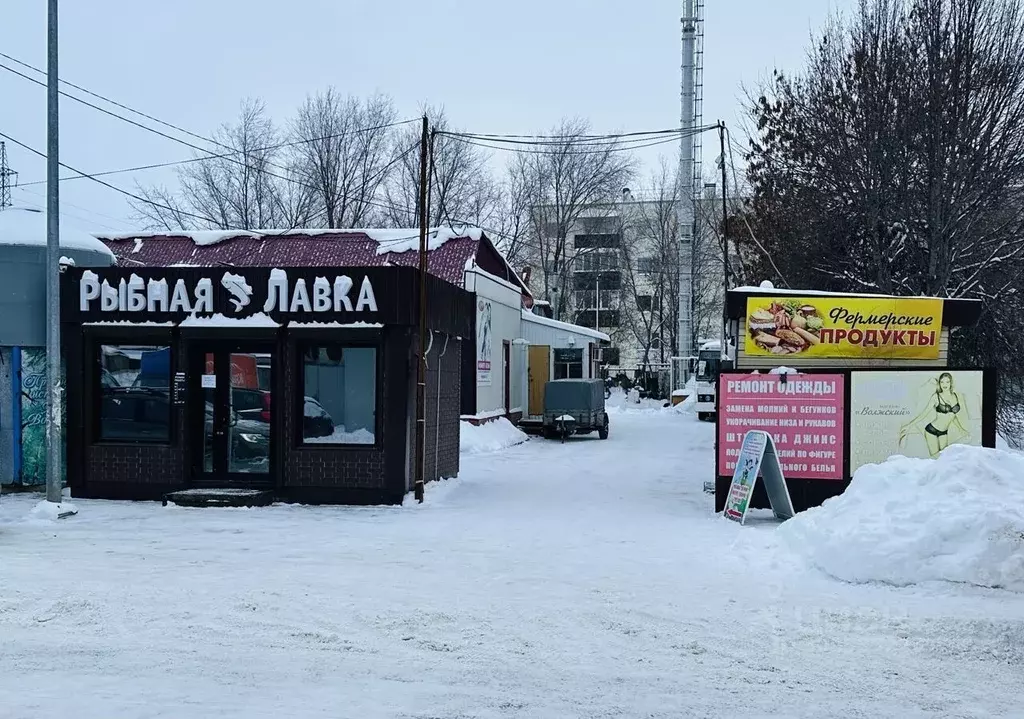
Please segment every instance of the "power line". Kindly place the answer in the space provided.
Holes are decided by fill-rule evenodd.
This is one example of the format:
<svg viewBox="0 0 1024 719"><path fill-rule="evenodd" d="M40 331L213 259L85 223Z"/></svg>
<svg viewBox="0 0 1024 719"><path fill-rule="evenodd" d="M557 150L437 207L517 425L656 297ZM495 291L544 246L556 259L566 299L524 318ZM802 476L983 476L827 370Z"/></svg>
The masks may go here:
<svg viewBox="0 0 1024 719"><path fill-rule="evenodd" d="M147 203L175 213L214 224L217 223L210 218L171 207L142 197L90 175L60 161L61 166L108 188L141 202ZM46 160L46 154L10 136L0 132L1 137Z"/></svg>
<svg viewBox="0 0 1024 719"><path fill-rule="evenodd" d="M137 166L93 173L91 177L100 177L176 166L218 159L222 159L246 153L258 153L338 138L353 133L368 132L406 124L415 120L407 120L383 125L373 126L315 138L289 141L261 147L249 150L233 150L227 153L215 154L172 161ZM22 187L27 186L45 184L46 180L21 183ZM61 182L80 179L85 176L70 176L60 178Z"/></svg>
<svg viewBox="0 0 1024 719"><path fill-rule="evenodd" d="M60 94L79 103L139 128L200 152L205 153L206 157L183 160L99 173L91 177L165 167L213 159L226 159L248 169L253 169L247 164L232 158L236 155L251 154L316 142L358 133L379 130L411 123L414 119L393 122L321 137L289 141L251 150L239 150L214 139L208 138L163 121L75 85L62 81L70 86L141 116L205 142L231 150L231 152L218 154L182 139L153 128L63 91ZM0 63L0 68L45 88L46 83ZM36 71L41 71L0 52L0 57L4 57ZM267 165L285 171L289 169L267 161ZM41 184L45 181L37 181L29 184ZM76 178L60 178L63 180Z"/></svg>
<svg viewBox="0 0 1024 719"><path fill-rule="evenodd" d="M521 149L506 147L468 140L463 138L453 138L469 145L493 150L543 155L558 155L567 156L600 154L618 152L629 152L641 149L677 142L679 138L674 136L642 144L618 147L614 146L591 150L586 149L577 151L569 150L558 152L547 150ZM573 143L562 143L570 145Z"/></svg>
<svg viewBox="0 0 1024 719"><path fill-rule="evenodd" d="M158 118L69 81L61 79L62 84L136 115L199 140L231 150L237 154L242 154L237 149L210 137L204 136ZM335 138L349 134L386 128L416 122L418 117L406 120L385 124L380 126L350 131L324 137L279 144L253 151L260 151ZM158 131L71 95L62 91L64 96L139 127L167 137ZM45 76L45 71L0 51L0 57ZM0 67L30 81L45 87L46 83L31 77L0 63ZM169 137L176 142L184 142L177 138Z"/></svg>
<svg viewBox="0 0 1024 719"><path fill-rule="evenodd" d="M66 205L96 216L105 218L122 224L123 220L70 202L61 197L61 206ZM117 229L96 220L90 220L67 213L70 216L83 222L94 223L111 230ZM44 198L47 196L43 193L23 187L18 187L17 189L36 196Z"/></svg>
<svg viewBox="0 0 1024 719"><path fill-rule="evenodd" d="M660 138L673 140L691 136L713 129L718 126L711 125L706 127L687 129L683 128L602 135L561 135L507 136L511 139L502 139L506 136L444 131L438 133L459 139L508 145L537 146L562 146L569 145L585 147L597 147L612 146L630 150L631 146Z"/></svg>

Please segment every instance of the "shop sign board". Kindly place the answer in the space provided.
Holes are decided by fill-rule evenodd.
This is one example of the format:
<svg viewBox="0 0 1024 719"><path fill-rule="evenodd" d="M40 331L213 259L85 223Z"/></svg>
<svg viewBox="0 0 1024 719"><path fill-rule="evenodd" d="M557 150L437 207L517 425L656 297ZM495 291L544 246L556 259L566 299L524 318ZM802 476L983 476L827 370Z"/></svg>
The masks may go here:
<svg viewBox="0 0 1024 719"><path fill-rule="evenodd" d="M852 373L850 399L850 475L863 465L882 462L894 455L922 458L934 457L951 444L984 446L983 418L989 408L985 407L984 372L980 370L902 370L898 371L864 371Z"/></svg>
<svg viewBox="0 0 1024 719"><path fill-rule="evenodd" d="M737 459L724 511L724 517L743 524L745 520L759 476L764 483L774 515L778 519L785 520L793 517L795 513L775 447L771 435L764 431L755 430L745 433Z"/></svg>
<svg viewBox="0 0 1024 719"><path fill-rule="evenodd" d="M744 438L752 430L766 431L771 436L778 460L787 477L794 479L840 480L844 478L844 419L845 377L841 374L816 374L770 375L729 373L720 376L718 423L718 452L719 474L726 476L735 471Z"/></svg>
<svg viewBox="0 0 1024 719"><path fill-rule="evenodd" d="M745 351L748 356L777 357L782 364L789 355L812 358L881 359L908 359L933 360L939 357L943 302L937 298L845 297L811 295L804 297L789 296L751 297L747 298Z"/></svg>

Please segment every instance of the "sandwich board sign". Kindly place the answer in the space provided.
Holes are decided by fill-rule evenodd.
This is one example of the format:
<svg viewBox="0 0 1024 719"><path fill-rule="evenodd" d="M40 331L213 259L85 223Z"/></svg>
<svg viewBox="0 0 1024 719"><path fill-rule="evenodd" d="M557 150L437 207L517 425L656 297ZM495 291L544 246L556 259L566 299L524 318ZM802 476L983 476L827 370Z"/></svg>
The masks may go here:
<svg viewBox="0 0 1024 719"><path fill-rule="evenodd" d="M739 453L724 511L725 517L743 524L760 474L765 486L775 518L782 520L792 518L795 513L772 437L764 431L752 430L745 434Z"/></svg>

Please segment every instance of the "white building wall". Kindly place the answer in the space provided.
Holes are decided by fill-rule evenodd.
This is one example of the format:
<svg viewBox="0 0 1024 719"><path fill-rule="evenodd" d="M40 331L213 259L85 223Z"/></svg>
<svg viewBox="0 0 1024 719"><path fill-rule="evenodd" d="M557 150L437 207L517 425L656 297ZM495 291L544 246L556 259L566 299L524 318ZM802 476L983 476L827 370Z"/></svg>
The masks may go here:
<svg viewBox="0 0 1024 719"><path fill-rule="evenodd" d="M553 320L522 310L522 337L531 345L544 345L553 348L582 348L584 360L583 373L586 380L594 377L593 369L588 359L591 355L591 347L610 340L606 334L566 323ZM553 368L549 366L549 373L553 373ZM553 353L550 361L553 362Z"/></svg>
<svg viewBox="0 0 1024 719"><path fill-rule="evenodd" d="M515 389L525 385L527 368L524 362L516 360L513 343L521 337L521 321L522 295L519 288L478 268L466 269L463 287L476 295L477 377L477 390L476 413L478 417L505 413L505 398L504 343L509 342L510 358L510 412L519 410ZM489 347L481 347L484 332L489 333ZM480 361L491 365L488 370L481 369ZM489 327L483 326L489 317Z"/></svg>

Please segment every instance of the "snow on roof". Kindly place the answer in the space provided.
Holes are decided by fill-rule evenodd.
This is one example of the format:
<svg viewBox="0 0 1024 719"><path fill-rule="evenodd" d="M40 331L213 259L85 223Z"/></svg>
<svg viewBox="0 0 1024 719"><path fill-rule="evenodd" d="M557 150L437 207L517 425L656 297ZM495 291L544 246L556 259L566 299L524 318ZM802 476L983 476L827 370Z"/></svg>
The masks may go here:
<svg viewBox="0 0 1024 719"><path fill-rule="evenodd" d="M94 236L101 240L115 241L134 240L136 244L133 251L137 252L145 240L189 238L196 246L210 246L232 239L240 238L259 239L272 239L276 237L315 236L319 235L350 236L354 239L368 238L378 244L377 254L401 253L419 249L419 228L391 229L365 228L340 229L270 229L248 230L201 230L146 232L99 233ZM458 228L447 227L433 228L428 231L428 250L436 249L453 238L468 238L479 242L484 233L480 228L466 226Z"/></svg>
<svg viewBox="0 0 1024 719"><path fill-rule="evenodd" d="M38 246L45 247L47 243L47 215L39 210L17 207L0 208L0 245ZM66 250L78 250L98 253L113 259L114 255L108 247L93 236L69 226L62 221L60 231L60 248Z"/></svg>
<svg viewBox="0 0 1024 719"><path fill-rule="evenodd" d="M710 340L712 341L707 341L702 344L699 349L702 350L717 350L721 349L721 340Z"/></svg>
<svg viewBox="0 0 1024 719"><path fill-rule="evenodd" d="M551 319L533 313L524 309L522 312L522 319L531 322L555 328L560 329L580 335L588 336L603 341L610 342L610 337L606 334L596 330Z"/></svg>
<svg viewBox="0 0 1024 719"><path fill-rule="evenodd" d="M281 325L264 313L258 313L242 318L227 317L220 313L216 313L209 317L200 317L193 315L186 318L179 325L183 327L271 327L275 328Z"/></svg>
<svg viewBox="0 0 1024 719"><path fill-rule="evenodd" d="M955 299L959 301L981 301L959 298L916 296L905 296L869 293L854 293L801 289L786 289L771 287L740 286L729 290L731 292L747 294L778 295L807 296L867 297L892 299L933 299L946 300Z"/></svg>

